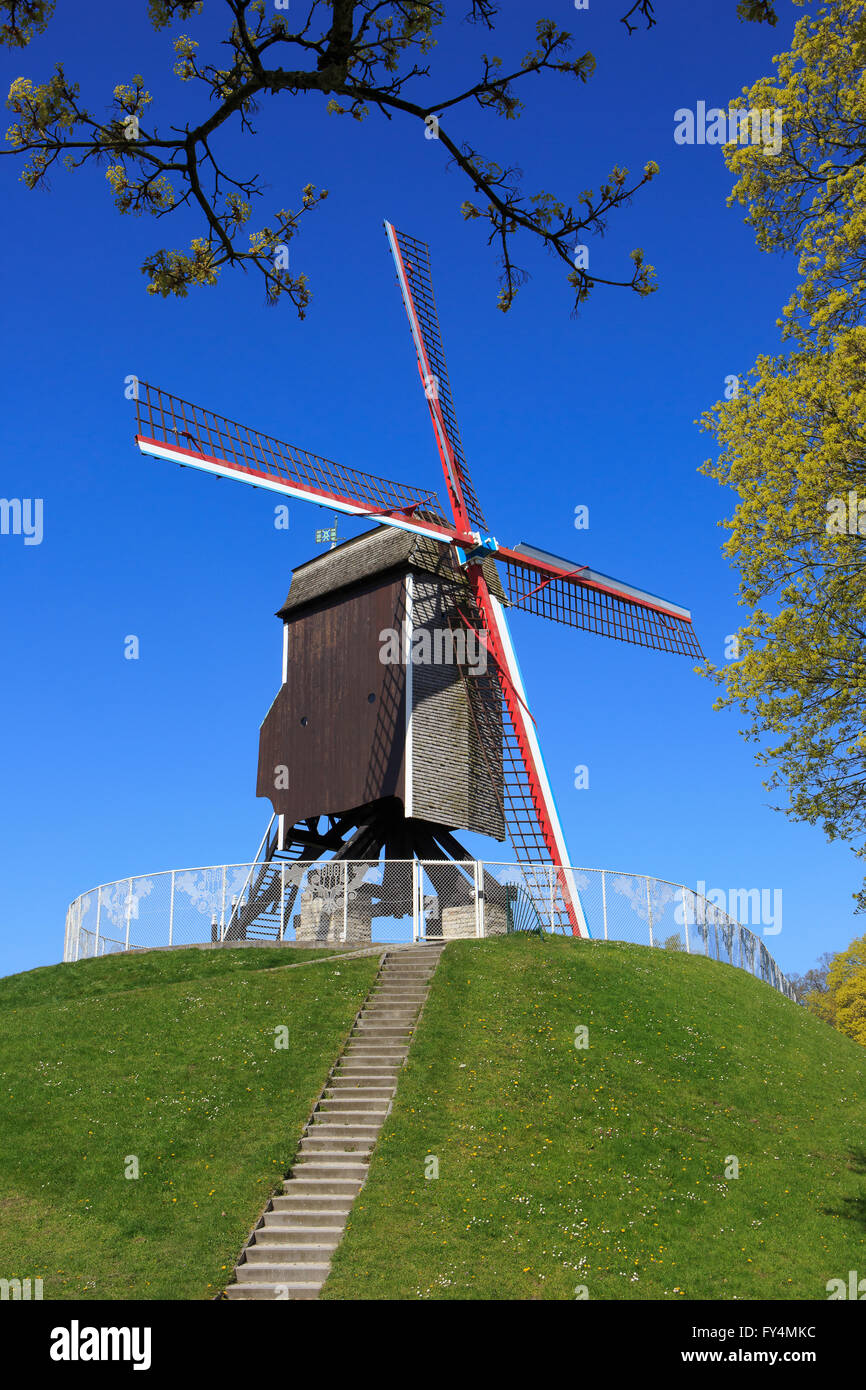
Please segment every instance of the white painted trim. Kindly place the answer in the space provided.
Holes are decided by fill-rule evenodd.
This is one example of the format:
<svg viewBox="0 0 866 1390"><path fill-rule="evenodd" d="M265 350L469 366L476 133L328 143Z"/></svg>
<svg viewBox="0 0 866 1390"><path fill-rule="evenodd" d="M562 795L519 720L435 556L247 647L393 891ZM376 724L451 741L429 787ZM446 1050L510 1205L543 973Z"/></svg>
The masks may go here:
<svg viewBox="0 0 866 1390"><path fill-rule="evenodd" d="M286 685L288 674L288 659L289 639L288 635L289 631L288 624L285 620L283 626L282 666L282 684Z"/></svg>
<svg viewBox="0 0 866 1390"><path fill-rule="evenodd" d="M569 865L569 858L562 828L554 796L533 722L527 713L523 721L524 729L553 833L561 867ZM524 706L524 712L529 710L524 683L503 608L492 592L489 597L497 624L508 675ZM563 872L569 894L577 916L580 934L589 937L589 932L573 873L570 868L564 868Z"/></svg>
<svg viewBox="0 0 866 1390"><path fill-rule="evenodd" d="M402 651L405 673L404 681L405 695L405 741L404 774L405 784L404 813L407 818L413 816L414 797L413 718L413 685L412 641L414 622L414 575L410 572L406 575L404 587L405 604L402 639Z"/></svg>
<svg viewBox="0 0 866 1390"><path fill-rule="evenodd" d="M323 495L258 475L251 476L235 468L204 460L162 445L148 443L138 440L138 447L141 453L219 476L233 479L263 490L267 490L339 512L386 525L440 541L448 541L448 535L419 523L395 519L391 516L377 513L372 514L369 508L356 504L345 503L329 495Z"/></svg>

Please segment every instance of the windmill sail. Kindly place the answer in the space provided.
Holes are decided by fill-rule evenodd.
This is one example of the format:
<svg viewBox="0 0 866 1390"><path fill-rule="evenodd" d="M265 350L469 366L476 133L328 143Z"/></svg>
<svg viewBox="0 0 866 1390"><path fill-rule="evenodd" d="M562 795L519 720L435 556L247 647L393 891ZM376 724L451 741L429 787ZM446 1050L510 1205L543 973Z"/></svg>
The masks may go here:
<svg viewBox="0 0 866 1390"><path fill-rule="evenodd" d="M506 777L505 819L515 854L525 865L554 866L559 881L557 893L564 916L576 936L589 934L572 874L561 869L569 860L559 816L539 746L502 606L489 590L480 560L470 558L466 568L496 673L496 698L503 702L503 747L500 756ZM470 479L457 425L433 292L428 249L425 245L385 224L417 356L419 369L428 405L458 534L473 525L486 531L486 523Z"/></svg>
<svg viewBox="0 0 866 1390"><path fill-rule="evenodd" d="M513 606L570 626L649 648L700 658L704 656L692 626L691 614L688 610L633 586L534 547L522 543L513 549L500 548L495 555L501 563L509 599Z"/></svg>
<svg viewBox="0 0 866 1390"><path fill-rule="evenodd" d="M385 225L415 346L418 363L457 524L464 530L471 526L487 531L487 524L472 483L465 457L454 407L434 296L428 246L398 231L387 221Z"/></svg>
<svg viewBox="0 0 866 1390"><path fill-rule="evenodd" d="M513 851L525 874L525 886L540 921L579 936L590 935L573 873L568 866L568 856L554 798L542 756L503 608L473 565L470 574L476 602L476 616L480 637L489 652L486 674L474 674L471 682L482 690L480 742L488 762L490 777L502 786L504 820Z"/></svg>
<svg viewBox="0 0 866 1390"><path fill-rule="evenodd" d="M140 381L136 401L137 425L136 443L142 453L225 476L351 515L370 517L436 539L451 540L452 529L441 524L441 505L434 493L346 467L277 440Z"/></svg>

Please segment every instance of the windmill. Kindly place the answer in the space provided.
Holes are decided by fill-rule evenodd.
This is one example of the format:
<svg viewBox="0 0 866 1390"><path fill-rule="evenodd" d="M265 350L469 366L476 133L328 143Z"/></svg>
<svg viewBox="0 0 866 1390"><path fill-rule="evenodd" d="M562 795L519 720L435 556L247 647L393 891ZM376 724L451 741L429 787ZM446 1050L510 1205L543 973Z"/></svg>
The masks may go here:
<svg viewBox="0 0 866 1390"><path fill-rule="evenodd" d="M252 922L273 921L280 858L362 861L424 858L428 874L430 861L472 862L452 831L467 828L510 840L533 896L533 873L542 865L555 885L557 926L580 937L589 932L506 617L507 605L613 639L698 658L702 655L687 609L530 544L504 546L491 534L465 459L441 340L427 246L385 224L445 482L447 509L431 491L350 469L247 428L140 381L137 391L137 444L140 452L373 522L376 529L332 548L296 570L281 616L284 636L283 684L261 729L258 794L271 799L278 828L260 846L258 876L231 916L229 935L245 935ZM412 657L387 664L372 639L388 629L411 640L423 629L431 639L451 635L451 651L442 662L416 667ZM316 935L314 918L329 906L329 870L326 862L316 869L318 888L308 899L306 930ZM465 652L469 643L484 659L468 672ZM288 786L275 787L274 768L286 770ZM453 656L462 637L464 661ZM444 756L433 756L444 738Z"/></svg>

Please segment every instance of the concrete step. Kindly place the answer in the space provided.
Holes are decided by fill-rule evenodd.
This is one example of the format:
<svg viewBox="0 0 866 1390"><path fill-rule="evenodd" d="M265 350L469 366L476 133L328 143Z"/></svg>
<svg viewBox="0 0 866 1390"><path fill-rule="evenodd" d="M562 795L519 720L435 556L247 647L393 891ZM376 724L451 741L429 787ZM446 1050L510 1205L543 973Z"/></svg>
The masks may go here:
<svg viewBox="0 0 866 1390"><path fill-rule="evenodd" d="M419 1007L414 1004L409 1005L398 1003L377 1003L370 1007L366 1007L360 1016L364 1020L386 1021L392 1018L398 1021L406 1021L410 1026L420 1011Z"/></svg>
<svg viewBox="0 0 866 1390"><path fill-rule="evenodd" d="M420 1008L415 1006L405 1006L397 1004L382 1004L364 1010L359 1019L368 1022L373 1021L387 1023L402 1023L409 1027L413 1025L420 1012Z"/></svg>
<svg viewBox="0 0 866 1390"><path fill-rule="evenodd" d="M275 1195L272 1199L272 1209L275 1214L289 1217L309 1215L314 1215L319 1219L328 1214L338 1216L342 1222L354 1202L354 1195L316 1192L305 1194L291 1189L297 1189L297 1180L290 1180L284 1187L284 1195Z"/></svg>
<svg viewBox="0 0 866 1390"><path fill-rule="evenodd" d="M328 1082L327 1094L352 1095L359 1095L368 1101L377 1095L393 1095L395 1088L393 1081L371 1081L369 1077L345 1076L333 1076Z"/></svg>
<svg viewBox="0 0 866 1390"><path fill-rule="evenodd" d="M363 1123L373 1120L381 1124L387 1114L391 1098L384 1097L367 1100L361 1100L348 1096L341 1099L338 1095L322 1099L317 1115L332 1117L348 1116L351 1123Z"/></svg>
<svg viewBox="0 0 866 1390"><path fill-rule="evenodd" d="M371 999L364 1007L364 1013L417 1013L423 1003L423 999L388 998L388 995L379 995L379 998Z"/></svg>
<svg viewBox="0 0 866 1390"><path fill-rule="evenodd" d="M329 1178L364 1179L368 1171L368 1165L362 1158L341 1156L328 1157L315 1153L296 1156L292 1171L296 1178L307 1179Z"/></svg>
<svg viewBox="0 0 866 1390"><path fill-rule="evenodd" d="M307 1165L315 1159L321 1159L321 1163L366 1163L373 1149L374 1141L369 1138L365 1140L354 1140L352 1144L342 1144L337 1140L319 1140L311 1147L300 1147L295 1156L295 1162Z"/></svg>
<svg viewBox="0 0 866 1390"><path fill-rule="evenodd" d="M390 1053L382 1055L377 1052L365 1052L344 1055L343 1063L350 1070L345 1074L372 1075L379 1073L386 1074L397 1079L402 1075L406 1059L406 1054L397 1055ZM341 1074L339 1068L333 1075Z"/></svg>
<svg viewBox="0 0 866 1390"><path fill-rule="evenodd" d="M284 1193L294 1190L296 1196L310 1196L314 1197L333 1196L355 1197L363 1184L363 1177L325 1177L321 1176L305 1177L299 1172L297 1176L287 1179L284 1185Z"/></svg>
<svg viewBox="0 0 866 1390"><path fill-rule="evenodd" d="M367 1096L355 1088L344 1093L342 1090L328 1093L320 1100L316 1114L329 1114L352 1113L365 1111L386 1112L390 1096Z"/></svg>
<svg viewBox="0 0 866 1390"><path fill-rule="evenodd" d="M330 1264L325 1261L305 1263L290 1263L257 1261L253 1263L242 1263L236 1267L236 1275L239 1283L246 1282L267 1282L278 1286L293 1282L316 1284L320 1287L329 1272Z"/></svg>
<svg viewBox="0 0 866 1390"><path fill-rule="evenodd" d="M407 1013L392 1009L368 1011L361 1015L355 1028L381 1027L396 1028L408 1033L416 1026L420 1011L414 1010Z"/></svg>
<svg viewBox="0 0 866 1390"><path fill-rule="evenodd" d="M368 997L369 1002L373 1003L380 999L392 997L404 999L408 1002L415 1002L421 999L429 986L425 983L419 983L412 981L382 981L371 993Z"/></svg>
<svg viewBox="0 0 866 1390"><path fill-rule="evenodd" d="M344 1059L356 1061L384 1060L390 1063L401 1063L408 1051L408 1046L403 1043L395 1043L373 1039L357 1038L348 1044L343 1055Z"/></svg>
<svg viewBox="0 0 866 1390"><path fill-rule="evenodd" d="M358 1022L351 1036L352 1040L368 1040L389 1041L407 1044L411 1036L412 1028L399 1024L389 1024L370 1022L365 1022L362 1017Z"/></svg>
<svg viewBox="0 0 866 1390"><path fill-rule="evenodd" d="M308 1245L314 1247L320 1246L333 1248L342 1237L342 1225L300 1225L293 1223L283 1223L257 1228L254 1235L255 1245L247 1248L252 1249L259 1245L273 1245L284 1246L288 1244Z"/></svg>
<svg viewBox="0 0 866 1390"><path fill-rule="evenodd" d="M386 981L382 980L367 997L365 1005L374 1002L384 995L409 993L411 1001L417 997L415 991L429 987L429 985L414 981Z"/></svg>
<svg viewBox="0 0 866 1390"><path fill-rule="evenodd" d="M354 1066L345 1068L340 1067L333 1073L328 1085L338 1080L357 1082L367 1082L372 1085L385 1085L396 1086L400 1072L399 1068L386 1069L380 1066Z"/></svg>
<svg viewBox="0 0 866 1390"><path fill-rule="evenodd" d="M374 1132L371 1136L347 1139L333 1134L303 1136L298 1150L301 1155L314 1153L342 1155L358 1154L363 1157L371 1151L378 1133Z"/></svg>
<svg viewBox="0 0 866 1390"><path fill-rule="evenodd" d="M263 1218L265 1225L257 1228L256 1235L267 1232L292 1230L293 1238L303 1239L305 1231L342 1230L346 1214L341 1210L321 1210L321 1204L304 1203L301 1210L282 1211L268 1210Z"/></svg>
<svg viewBox="0 0 866 1390"><path fill-rule="evenodd" d="M330 1087L332 1080L339 1078L345 1078L357 1081L367 1081L370 1085L395 1084L402 1074L405 1058L369 1058L350 1058L345 1065L335 1069L325 1087Z"/></svg>
<svg viewBox="0 0 866 1390"><path fill-rule="evenodd" d="M390 1008L386 1010L375 1009L361 1011L355 1023L354 1028L374 1026L389 1028L396 1032L402 1032L407 1035L413 1028L420 1010L401 1011ZM385 1016L387 1014L396 1014L396 1017L392 1019Z"/></svg>
<svg viewBox="0 0 866 1390"><path fill-rule="evenodd" d="M309 1127L308 1132L316 1134L327 1132L339 1133L344 1125L352 1128L372 1124L378 1127L385 1112L373 1111L366 1109L348 1109L337 1106L329 1109L320 1109L316 1111L313 1125Z"/></svg>
<svg viewBox="0 0 866 1390"><path fill-rule="evenodd" d="M426 998L427 990L425 989L416 996L407 996L402 993L391 996L382 994L371 1000L369 1005L365 1007L364 1013L377 1013L383 1010L418 1014Z"/></svg>
<svg viewBox="0 0 866 1390"><path fill-rule="evenodd" d="M399 963L387 964L377 977L377 981L398 979L420 978L429 979L435 969L435 964L429 961L420 961L416 963Z"/></svg>
<svg viewBox="0 0 866 1390"><path fill-rule="evenodd" d="M306 1142L309 1138L310 1142L333 1144L373 1142L378 1135L379 1123L368 1116L365 1121L359 1124L333 1123L325 1123L321 1122L308 1126L301 1142Z"/></svg>
<svg viewBox="0 0 866 1390"><path fill-rule="evenodd" d="M316 1300L325 1279L318 1279L312 1282L285 1281L281 1284L260 1282L251 1280L231 1285L225 1291L226 1298L233 1301L274 1300Z"/></svg>
<svg viewBox="0 0 866 1390"><path fill-rule="evenodd" d="M288 1242L285 1232L282 1237L282 1243L268 1241L261 1245L255 1244L248 1246L246 1252L247 1262L254 1265L272 1264L327 1264L339 1241L339 1235L334 1231L329 1242L316 1244Z"/></svg>
<svg viewBox="0 0 866 1390"><path fill-rule="evenodd" d="M370 1003L389 998L402 999L411 1002L422 1000L426 994L428 988L427 984L416 984L412 982L383 982L379 986L373 989L368 997Z"/></svg>

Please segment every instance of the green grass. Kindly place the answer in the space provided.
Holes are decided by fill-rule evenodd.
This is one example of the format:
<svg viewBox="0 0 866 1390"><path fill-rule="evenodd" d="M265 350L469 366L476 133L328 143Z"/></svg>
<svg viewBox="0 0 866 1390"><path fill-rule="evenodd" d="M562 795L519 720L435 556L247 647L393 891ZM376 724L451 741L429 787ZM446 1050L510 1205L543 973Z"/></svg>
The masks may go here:
<svg viewBox="0 0 866 1390"><path fill-rule="evenodd" d="M826 1280L866 1270L866 1052L744 972L701 958L627 945L513 938L499 941L454 943L444 952L392 1111L322 1296L337 1299L573 1299L581 1285L592 1299L826 1299ZM589 1025L589 1050L575 1050L575 1026ZM424 1179L427 1155L439 1158L439 1179ZM724 1176L730 1155L739 1160L739 1177Z"/></svg>
<svg viewBox="0 0 866 1390"><path fill-rule="evenodd" d="M376 957L317 964L305 969L275 968L329 954L281 948L190 950L118 956L43 969L0 980L0 1278L42 1277L45 1299L203 1299L225 1285L249 1230L294 1154L304 1122L377 970ZM288 1049L275 1048L276 1027L288 1027ZM138 1158L139 1178L126 1178L129 1154Z"/></svg>

